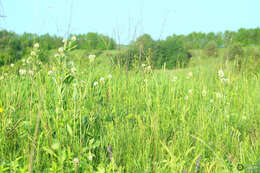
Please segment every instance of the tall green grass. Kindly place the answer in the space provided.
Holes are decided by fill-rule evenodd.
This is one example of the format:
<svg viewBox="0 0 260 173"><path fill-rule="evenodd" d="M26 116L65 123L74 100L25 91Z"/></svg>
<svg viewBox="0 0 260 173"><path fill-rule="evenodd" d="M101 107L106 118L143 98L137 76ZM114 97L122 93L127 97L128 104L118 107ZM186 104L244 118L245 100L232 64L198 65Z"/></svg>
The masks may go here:
<svg viewBox="0 0 260 173"><path fill-rule="evenodd" d="M147 71L144 66L137 70L126 72L124 68L117 67L113 68L106 64L98 64L98 58L92 63L87 59L80 60L73 56L69 56L69 51L74 43L70 42L71 45L64 47L64 51L58 53L56 57L51 57L51 62L47 64L39 64L36 55L30 63L15 64L15 66L2 68L2 80L0 80L0 107L4 109L0 114L0 172L135 172L237 172L237 164L254 165L259 161L260 151L260 97L259 93L260 87L259 73L238 72L232 63L219 61L209 67L204 66L173 71ZM224 80L219 77L218 72L221 68L224 73ZM19 69L26 69L27 74L19 74ZM33 70L33 74L29 74L28 70ZM74 66L70 61L76 62Z"/></svg>

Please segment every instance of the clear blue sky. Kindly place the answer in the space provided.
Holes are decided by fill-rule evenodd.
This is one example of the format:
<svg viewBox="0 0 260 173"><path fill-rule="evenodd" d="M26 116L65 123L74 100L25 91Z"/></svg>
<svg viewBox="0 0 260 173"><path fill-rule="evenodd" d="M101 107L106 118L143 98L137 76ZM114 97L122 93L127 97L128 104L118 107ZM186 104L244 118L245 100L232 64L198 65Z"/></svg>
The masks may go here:
<svg viewBox="0 0 260 173"><path fill-rule="evenodd" d="M40 34L49 33L65 37L69 27L69 33L79 33L96 32L108 35L114 38L119 35L121 43L126 43L136 37L144 33L148 33L155 39L163 38L173 34L187 34L195 31L206 32L215 32L229 30L236 30L240 28L253 28L260 27L260 0L1 0L6 18L0 21L1 28L18 33L28 32Z"/></svg>

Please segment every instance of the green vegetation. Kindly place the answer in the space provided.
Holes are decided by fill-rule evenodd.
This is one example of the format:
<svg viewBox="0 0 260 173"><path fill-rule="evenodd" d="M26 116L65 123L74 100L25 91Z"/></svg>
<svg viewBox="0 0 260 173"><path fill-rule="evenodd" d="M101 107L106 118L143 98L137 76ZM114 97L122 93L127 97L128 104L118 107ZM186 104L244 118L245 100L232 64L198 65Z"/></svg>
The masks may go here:
<svg viewBox="0 0 260 173"><path fill-rule="evenodd" d="M259 48L243 47L244 51L243 57L232 59L224 58L225 52L230 48L216 48L217 57L207 57L207 49L192 49L187 46L180 36L173 35L162 41L155 41L148 35L144 35L136 40L132 49L126 47L123 51L98 49L94 43L91 48L78 49L78 44L86 45L82 39L76 40L73 36L70 41L57 42L57 49L46 49L33 40L28 47L19 49L24 52L22 60L16 60L16 63L3 65L0 70L0 172L95 172L99 173L110 172L214 172L238 172L237 165L255 165L259 163L260 147L260 94L260 73ZM184 63L186 68L166 70L173 67L185 67L180 62ZM161 67L165 62L163 69L154 70ZM193 57L189 58L191 52Z"/></svg>

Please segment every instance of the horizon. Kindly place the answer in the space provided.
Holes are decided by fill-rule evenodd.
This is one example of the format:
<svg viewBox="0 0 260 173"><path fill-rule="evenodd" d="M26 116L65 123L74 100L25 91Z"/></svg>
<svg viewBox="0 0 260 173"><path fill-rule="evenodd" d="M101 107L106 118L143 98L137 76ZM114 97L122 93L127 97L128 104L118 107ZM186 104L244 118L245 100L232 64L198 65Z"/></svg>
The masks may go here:
<svg viewBox="0 0 260 173"><path fill-rule="evenodd" d="M181 2L165 0L164 3L144 0L140 1L136 0L123 2L116 0L107 2L102 0L91 2L68 0L63 1L59 0L45 0L47 1L32 0L18 1L14 0L4 1L2 3L3 13L6 17L1 20L1 29L14 32L18 34L29 33L34 33L38 35L48 34L59 36L65 38L70 34L74 35L81 34L86 34L89 32L93 32L109 36L113 38L120 44L128 44L139 36L145 33L150 35L155 40L164 39L168 36L174 35L187 35L193 32L214 33L229 31L237 31L241 28L249 29L254 28L259 28L260 24L256 20L256 16L260 16L260 11L257 11L257 6L260 6L260 2L256 0L242 1L238 1L232 0L227 2L223 0L216 2L209 2L205 0L201 0L196 2L187 2L188 0Z"/></svg>

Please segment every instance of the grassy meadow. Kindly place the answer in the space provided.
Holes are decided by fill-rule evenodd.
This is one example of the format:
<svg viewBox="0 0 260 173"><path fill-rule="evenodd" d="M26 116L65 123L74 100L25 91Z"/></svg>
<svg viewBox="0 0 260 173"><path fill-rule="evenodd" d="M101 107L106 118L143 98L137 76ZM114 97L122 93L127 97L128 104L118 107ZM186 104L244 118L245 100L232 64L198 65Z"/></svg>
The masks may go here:
<svg viewBox="0 0 260 173"><path fill-rule="evenodd" d="M31 58L26 57L22 60L14 64L1 67L0 76L0 172L76 172L115 173L119 172L148 173L159 173L176 172L189 173L193 172L208 173L214 172L219 173L240 172L238 167L242 164L246 170L250 165L260 164L260 80L259 71L252 71L247 69L237 70L235 61L227 61L220 57L216 58L205 58L195 55L187 68L169 70L163 69L155 70L147 64L141 64L133 70L126 71L124 67L110 65L110 58L104 53L99 56L86 57L83 51L79 50L71 51L74 42L70 41L68 45L64 45L63 49L54 50L49 63L41 63L37 58L41 45L32 48Z"/></svg>

